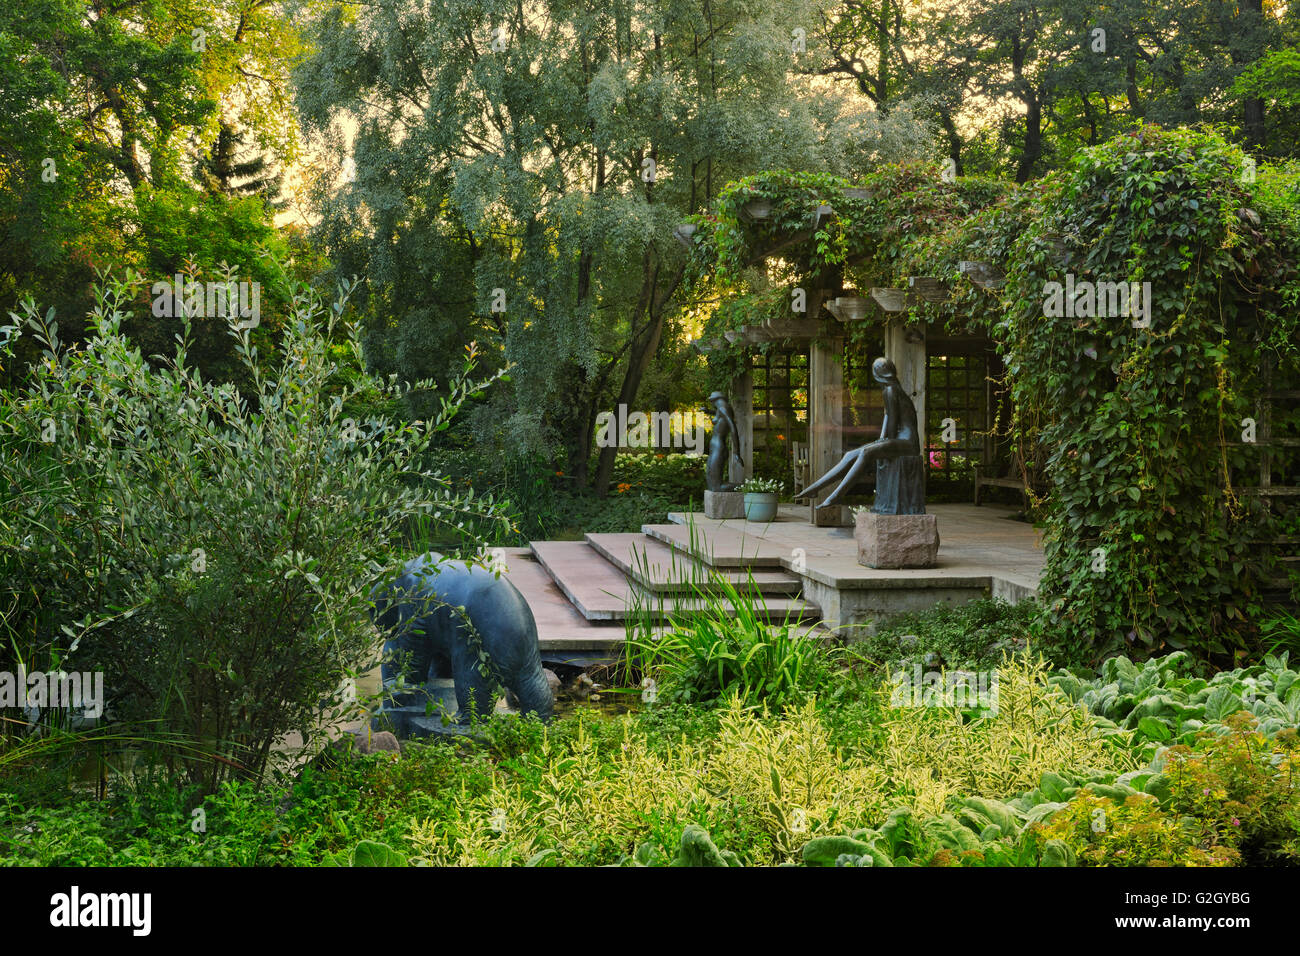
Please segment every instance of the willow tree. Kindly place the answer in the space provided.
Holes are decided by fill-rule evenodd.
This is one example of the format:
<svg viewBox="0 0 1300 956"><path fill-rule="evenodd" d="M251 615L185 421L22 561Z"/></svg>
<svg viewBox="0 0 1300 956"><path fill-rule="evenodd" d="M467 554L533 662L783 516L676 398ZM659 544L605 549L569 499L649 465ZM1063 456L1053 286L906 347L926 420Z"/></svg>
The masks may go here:
<svg viewBox="0 0 1300 956"><path fill-rule="evenodd" d="M511 447L566 452L571 472L586 481L596 412L618 402L632 403L681 308L685 255L672 227L705 208L728 181L755 170L784 167L852 173L864 169L889 133L834 94L811 89L799 60L815 55L816 14L811 7L777 0L615 0L557 0L541 3L380 0L364 7L340 4L316 20L311 30L314 53L297 72L297 98L305 130L332 144L340 175L322 184L322 233L340 270L368 275L374 361L409 378L437 373L464 339L497 343L502 360L515 363L513 407L502 437ZM603 492L613 463L613 449L603 451L593 484ZM924 136L912 128L912 151L925 149Z"/></svg>

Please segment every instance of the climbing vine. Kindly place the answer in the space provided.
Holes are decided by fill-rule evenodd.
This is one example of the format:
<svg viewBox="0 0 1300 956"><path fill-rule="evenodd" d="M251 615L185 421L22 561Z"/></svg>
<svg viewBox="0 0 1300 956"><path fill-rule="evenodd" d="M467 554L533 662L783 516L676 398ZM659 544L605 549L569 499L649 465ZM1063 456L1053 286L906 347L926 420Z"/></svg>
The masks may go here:
<svg viewBox="0 0 1300 956"><path fill-rule="evenodd" d="M781 170L763 172L732 182L721 192L712 212L692 218L693 288L706 289L720 301L705 325L704 337L714 346L709 361L713 378L723 380L749 346L743 343L723 344L719 337L727 331L774 321L804 318L792 310L792 291L837 284L841 275L864 294L872 285L888 285L899 270L932 235L960 222L1011 191L1010 184L990 179L960 178L947 183L936 165L913 163L886 166L855 184L832 175ZM939 313L925 306L917 306L917 318L933 322ZM851 341L870 332L864 325L846 329ZM779 246L779 262L763 261L761 254Z"/></svg>
<svg viewBox="0 0 1300 956"><path fill-rule="evenodd" d="M1268 343L1296 340L1296 316L1273 309L1295 279L1294 239L1271 209L1256 210L1241 151L1212 132L1146 128L1082 153L1036 197L1034 219L1014 235L1007 256L1007 282L992 333L1007 361L1017 408L1045 451L1051 487L1047 510L1047 565L1042 584L1049 634L1067 650L1083 657L1187 647L1210 657L1246 651L1265 583L1277 571L1269 553L1259 548L1273 522L1262 499L1239 493L1257 471L1260 450L1239 438L1256 410L1265 362L1276 366L1278 379L1296 376L1295 360ZM1137 283L1150 300L1150 315L1136 317L1086 299L1103 282ZM1048 289L1067 282L1085 291L1070 315L1053 314Z"/></svg>
<svg viewBox="0 0 1300 956"><path fill-rule="evenodd" d="M1012 383L1017 444L1040 452L1051 490L1042 505L1048 563L1041 584L1047 637L1063 656L1085 659L1186 647L1204 656L1229 657L1249 650L1266 588L1279 575L1276 554L1260 545L1296 523L1294 515L1251 492L1264 450L1249 433L1266 390L1300 391L1300 279L1300 172L1295 165L1258 168L1215 130L1144 127L1078 154L1068 167L1023 187L983 180L944 181L937 168L917 165L884 168L855 186L831 177L777 171L741 179L722 192L713 215L698 219L697 254L723 293L712 328L735 328L789 307L789 288L752 273L764 250L778 249L791 286L833 275L852 288L902 287L910 274L939 277L952 293L942 305L915 305L907 321L941 322L952 330L982 330L997 344ZM986 262L1004 273L1003 282L976 286L960 274L962 260Z"/></svg>

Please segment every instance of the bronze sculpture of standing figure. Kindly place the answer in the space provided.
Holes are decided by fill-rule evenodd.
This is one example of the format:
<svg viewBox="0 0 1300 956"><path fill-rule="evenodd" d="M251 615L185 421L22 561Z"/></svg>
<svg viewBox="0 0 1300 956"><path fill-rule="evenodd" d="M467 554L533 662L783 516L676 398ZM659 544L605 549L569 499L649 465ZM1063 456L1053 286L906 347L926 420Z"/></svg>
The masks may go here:
<svg viewBox="0 0 1300 956"><path fill-rule="evenodd" d="M812 496L835 480L843 476L835 490L819 507L833 506L853 484L869 462L899 458L910 455L921 455L916 408L898 378L894 363L886 358L879 358L872 364L872 376L881 383L884 414L879 439L846 453L841 460L821 477L793 497L799 498Z"/></svg>
<svg viewBox="0 0 1300 956"><path fill-rule="evenodd" d="M716 391L707 398L713 407L712 430L706 467L706 486L709 491L718 492L733 491L737 485L723 480L728 461L727 452L728 439L736 450L732 452L731 459L744 468L743 461L738 453L739 443L739 432L736 426L732 407L723 393Z"/></svg>

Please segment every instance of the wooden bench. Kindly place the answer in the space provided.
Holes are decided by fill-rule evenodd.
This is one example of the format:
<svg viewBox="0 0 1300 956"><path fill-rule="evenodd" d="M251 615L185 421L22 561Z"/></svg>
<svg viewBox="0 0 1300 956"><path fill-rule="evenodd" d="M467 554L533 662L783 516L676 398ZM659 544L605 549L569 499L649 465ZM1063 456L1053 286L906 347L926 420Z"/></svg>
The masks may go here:
<svg viewBox="0 0 1300 956"><path fill-rule="evenodd" d="M984 475L982 465L976 465L974 471L974 505L979 506L981 502L981 487L986 486L1013 488L1020 491L1027 507L1029 500L1029 486L1022 477L1001 477Z"/></svg>

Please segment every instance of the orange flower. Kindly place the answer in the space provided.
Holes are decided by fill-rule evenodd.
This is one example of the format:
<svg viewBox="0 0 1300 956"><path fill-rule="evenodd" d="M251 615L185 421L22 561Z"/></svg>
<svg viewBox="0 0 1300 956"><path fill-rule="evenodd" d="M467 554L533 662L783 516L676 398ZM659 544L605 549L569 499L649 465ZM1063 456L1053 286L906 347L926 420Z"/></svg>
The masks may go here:
<svg viewBox="0 0 1300 956"><path fill-rule="evenodd" d="M616 490L617 493L622 494L630 490L632 486L630 483L618 483Z"/></svg>
<svg viewBox="0 0 1300 956"><path fill-rule="evenodd" d="M563 471L556 471L556 476L562 476L564 475Z"/></svg>

